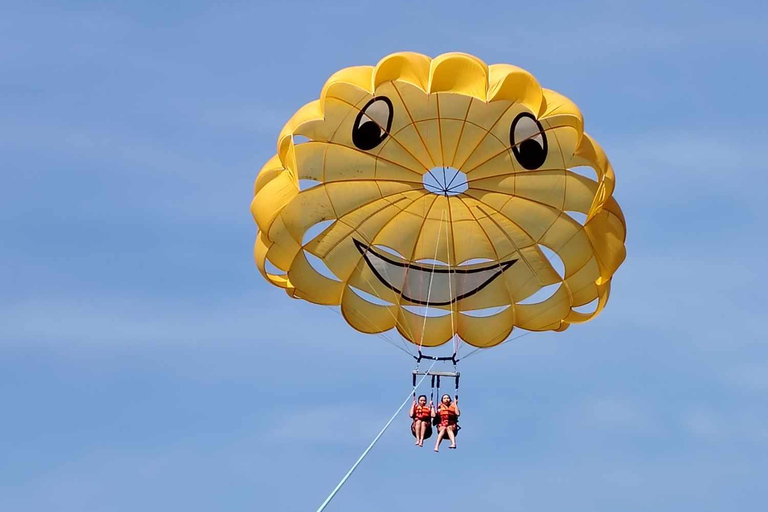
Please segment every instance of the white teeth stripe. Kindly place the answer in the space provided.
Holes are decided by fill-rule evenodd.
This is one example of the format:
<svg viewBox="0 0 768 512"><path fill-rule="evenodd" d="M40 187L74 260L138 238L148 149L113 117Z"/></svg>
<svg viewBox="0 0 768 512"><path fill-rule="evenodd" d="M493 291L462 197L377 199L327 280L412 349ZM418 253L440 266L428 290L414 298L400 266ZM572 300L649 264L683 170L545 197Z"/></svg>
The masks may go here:
<svg viewBox="0 0 768 512"><path fill-rule="evenodd" d="M367 264L382 283L399 294L405 299L416 304L446 305L478 292L516 262L515 260L481 266L468 266L464 268L452 268L442 265L435 266L415 264L404 260L398 260L379 254L372 248L356 240L355 245L364 257Z"/></svg>

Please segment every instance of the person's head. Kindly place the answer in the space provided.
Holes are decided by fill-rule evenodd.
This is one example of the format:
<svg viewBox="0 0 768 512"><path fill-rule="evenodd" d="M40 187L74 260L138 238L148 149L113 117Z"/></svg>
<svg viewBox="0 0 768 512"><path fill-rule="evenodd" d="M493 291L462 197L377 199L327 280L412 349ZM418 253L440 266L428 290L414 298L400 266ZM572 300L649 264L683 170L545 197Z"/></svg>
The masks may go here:
<svg viewBox="0 0 768 512"><path fill-rule="evenodd" d="M418 397L418 401L419 405L423 406L426 404L427 400L427 399L426 395L421 395Z"/></svg>
<svg viewBox="0 0 768 512"><path fill-rule="evenodd" d="M444 394L441 399L441 402L446 405L450 405L452 400L451 399L450 395L446 394Z"/></svg>

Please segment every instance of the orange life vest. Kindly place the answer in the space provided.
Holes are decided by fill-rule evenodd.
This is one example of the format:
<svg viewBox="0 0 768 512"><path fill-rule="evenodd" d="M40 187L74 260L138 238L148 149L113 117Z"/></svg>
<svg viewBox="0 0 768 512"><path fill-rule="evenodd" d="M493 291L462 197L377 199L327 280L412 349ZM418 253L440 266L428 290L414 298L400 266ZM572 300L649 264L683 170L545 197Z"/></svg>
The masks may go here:
<svg viewBox="0 0 768 512"><path fill-rule="evenodd" d="M440 418L440 425L444 426L455 425L457 422L458 417L454 404L447 407L441 404L438 411Z"/></svg>
<svg viewBox="0 0 768 512"><path fill-rule="evenodd" d="M429 406L416 405L414 409L414 419L422 421L428 421L431 417L431 411Z"/></svg>

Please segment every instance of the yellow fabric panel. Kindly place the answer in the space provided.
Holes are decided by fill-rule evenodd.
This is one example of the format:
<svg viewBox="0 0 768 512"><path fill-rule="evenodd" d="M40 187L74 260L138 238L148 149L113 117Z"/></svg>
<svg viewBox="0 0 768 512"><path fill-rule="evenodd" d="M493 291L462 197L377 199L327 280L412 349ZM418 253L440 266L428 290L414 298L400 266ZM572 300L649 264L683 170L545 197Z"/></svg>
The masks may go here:
<svg viewBox="0 0 768 512"><path fill-rule="evenodd" d="M492 135L486 135L479 143L468 157L459 167L467 175L468 179L474 179L474 171L485 164L489 161L501 155L508 154L507 148L508 144ZM499 165L499 161L495 160L495 165ZM506 172L510 172L509 167Z"/></svg>
<svg viewBox="0 0 768 512"><path fill-rule="evenodd" d="M505 116L510 109L514 109L515 112L525 111L525 107L517 104L513 101L500 100L488 103L486 103L473 99L466 119L468 123L482 129L485 134L492 131L499 123L503 116ZM505 135L501 140L506 140L509 138ZM508 131L510 126L506 126Z"/></svg>
<svg viewBox="0 0 768 512"><path fill-rule="evenodd" d="M454 258L458 265L473 259L482 258L498 261L499 256L487 234L477 220L470 220L454 221L452 224L451 236L452 240L452 249L455 254Z"/></svg>
<svg viewBox="0 0 768 512"><path fill-rule="evenodd" d="M329 98L323 103L322 118L318 120L310 120L299 125L292 134L306 137L312 141L323 142L328 142L332 141L354 148L350 137L341 138L341 140L334 140L334 134L340 131L340 135L348 135L348 131L354 121L357 111L350 108L349 104L334 98ZM345 129L341 129L342 123L346 122Z"/></svg>
<svg viewBox="0 0 768 512"><path fill-rule="evenodd" d="M527 259L522 259L506 272L502 276L511 295L512 303L516 304L526 299L541 289L544 284L539 276L548 270L543 271L539 271L535 266L527 264ZM550 279L550 285L560 281L559 276L556 275ZM540 259L539 264L542 264Z"/></svg>
<svg viewBox="0 0 768 512"><path fill-rule="evenodd" d="M473 98L458 94L444 92L435 94L437 102L436 108L439 119L443 121L447 120L451 120L464 122L468 115Z"/></svg>
<svg viewBox="0 0 768 512"><path fill-rule="evenodd" d="M578 107L568 98L550 89L543 88L542 91L544 100L540 109L539 118L548 118L557 116L564 121L566 117L573 119L574 126L579 132L583 132L583 117Z"/></svg>
<svg viewBox="0 0 768 512"><path fill-rule="evenodd" d="M473 317L462 314L457 315L458 333L460 337L473 346L487 348L498 344L502 342L508 337L512 330L515 323L514 305L492 316L486 317Z"/></svg>
<svg viewBox="0 0 768 512"><path fill-rule="evenodd" d="M609 281L597 287L596 292L598 303L594 312L590 313L583 313L572 310L566 317L564 320L569 323L583 323L589 321L600 313L605 306L606 303L610 294L610 281Z"/></svg>
<svg viewBox="0 0 768 512"><path fill-rule="evenodd" d="M436 159L439 153L430 152L430 146L435 144L434 138L438 136L438 132L429 132L431 126L422 124L422 121L438 119L438 112L437 97L433 95L427 96L418 88L406 83L384 84L380 89L392 101L395 112L400 112L401 116L393 116L393 131L397 140L402 141L402 145L421 162L424 170L428 169L436 165Z"/></svg>
<svg viewBox="0 0 768 512"><path fill-rule="evenodd" d="M288 270L297 253L301 250L300 244L290 232L285 225L281 214L275 220L270 227L270 231L266 235L271 243L267 257L276 267Z"/></svg>
<svg viewBox="0 0 768 512"><path fill-rule="evenodd" d="M277 155L275 155L261 168L254 185L254 196L268 183L280 173L284 171L284 168Z"/></svg>
<svg viewBox="0 0 768 512"><path fill-rule="evenodd" d="M457 300L457 311L471 311L497 307L511 304L513 302L507 282L503 277L507 277L518 264L522 264L522 262L516 263L501 276L494 280L484 287L480 293L473 294L458 301ZM450 307L444 307L444 309L450 309Z"/></svg>
<svg viewBox="0 0 768 512"><path fill-rule="evenodd" d="M277 153L281 158L285 151L284 146L291 139L293 134L302 126L317 121L322 120L324 116L323 111L323 103L319 100L315 100L305 105L297 111L285 125L278 136Z"/></svg>
<svg viewBox="0 0 768 512"><path fill-rule="evenodd" d="M302 238L307 229L322 221L328 220L337 218L335 212L328 195L322 186L318 186L301 192L282 210L281 215L284 225L298 243L302 243Z"/></svg>
<svg viewBox="0 0 768 512"><path fill-rule="evenodd" d="M382 195L375 181L360 181L358 182L332 182L321 186L321 190L326 192L337 217L342 216L374 200L381 198ZM403 185L403 189L407 189L407 185Z"/></svg>
<svg viewBox="0 0 768 512"><path fill-rule="evenodd" d="M538 112L542 103L542 90L537 80L529 73L521 68L506 64L494 64L489 67L490 79L488 97L489 102L504 100L508 100L522 104L532 112Z"/></svg>
<svg viewBox="0 0 768 512"><path fill-rule="evenodd" d="M486 129L468 121L464 125L457 145L450 161L451 167L457 168L466 173L471 169L466 165L466 161L474 156L478 148L489 136ZM485 145L485 154L486 160L502 152L504 144L499 141L494 139ZM486 161L479 158L475 158L474 167L481 165ZM490 154L487 154L488 148L490 146Z"/></svg>
<svg viewBox="0 0 768 512"><path fill-rule="evenodd" d="M393 105L393 110L402 115L393 115L390 133L395 135L404 128L412 125L418 121L437 117L436 100L430 100L420 88L409 83L399 82L386 82L377 86L375 93L377 97L387 97Z"/></svg>
<svg viewBox="0 0 768 512"><path fill-rule="evenodd" d="M454 92L468 95L485 101L487 96L488 82L488 69L485 63L473 56L459 53L450 53L441 55L432 60L429 79L428 91L432 93L445 92Z"/></svg>
<svg viewBox="0 0 768 512"><path fill-rule="evenodd" d="M397 319L397 306L384 306L373 304L363 299L348 287L347 287L344 292L341 304L342 315L351 326L364 333L382 333L395 327Z"/></svg>
<svg viewBox="0 0 768 512"><path fill-rule="evenodd" d="M589 303L597 297L599 288L596 282L600 279L600 274L596 259L593 257L589 262L576 272L565 280L566 285L568 286L572 296L572 302L574 307L582 306Z"/></svg>
<svg viewBox="0 0 768 512"><path fill-rule="evenodd" d="M399 52L388 56L384 58L379 62L374 71L373 84L375 88L386 82L395 81L413 84L426 92L428 85L431 59L424 55L412 52Z"/></svg>
<svg viewBox="0 0 768 512"><path fill-rule="evenodd" d="M560 169L568 167L572 161L575 153L580 144L581 134L571 121L571 117L553 116L554 117L541 119L541 123L550 146L550 156L540 169L547 169L551 168ZM554 147L555 151L551 151Z"/></svg>
<svg viewBox="0 0 768 512"><path fill-rule="evenodd" d="M307 245L307 249L314 254L322 258L346 238L354 233L367 240L372 240L383 226L376 227L372 230L365 224L373 217L377 223L384 217L389 222L405 208L426 194L419 192L410 192L392 195L376 199L344 215L325 232L322 237L317 237Z"/></svg>
<svg viewBox="0 0 768 512"><path fill-rule="evenodd" d="M397 330L406 338L413 337L412 341L417 345L421 344L426 347L438 346L448 341L452 338L453 334L452 330L455 325L455 319L453 327L450 314L440 317L424 317L410 312L402 308L399 310Z"/></svg>
<svg viewBox="0 0 768 512"><path fill-rule="evenodd" d="M267 238L262 233L258 233L254 248L254 257L259 271L268 281L276 286L286 289L288 282L286 274L275 274L267 272L266 267L267 253L271 245Z"/></svg>
<svg viewBox="0 0 768 512"><path fill-rule="evenodd" d="M349 285L365 291L371 295L376 297L383 301L397 305L402 302L400 293L384 285L376 276L367 264L363 260L361 255L358 260L358 265L354 268L347 281ZM402 287L402 281L395 283L398 287Z"/></svg>
<svg viewBox="0 0 768 512"><path fill-rule="evenodd" d="M601 147L585 133L582 138L581 142L572 161L573 166L583 165L592 167L595 171L598 177L598 189L592 204L591 211L595 212L601 208L603 204L611 198L615 187L615 177L610 163Z"/></svg>
<svg viewBox="0 0 768 512"><path fill-rule="evenodd" d="M268 232L273 221L280 214L281 210L289 204L298 194L298 183L286 172L282 172L274 177L271 181L264 185L254 198L251 205L251 212L260 230Z"/></svg>
<svg viewBox="0 0 768 512"><path fill-rule="evenodd" d="M353 239L370 244L381 230L402 210L396 203L383 209L379 209L365 219L354 225L354 232L343 238L330 250L320 256L328 266L341 279L347 279L359 262L362 256L354 244ZM343 219L336 223L342 225L337 228L342 230L353 225L350 219ZM326 237L321 236L316 239L323 242ZM314 255L311 243L307 246ZM371 204L373 208L379 204ZM334 233L333 238L337 238ZM364 286L363 290L368 290Z"/></svg>
<svg viewBox="0 0 768 512"><path fill-rule="evenodd" d="M597 182L591 179L566 170L565 189L565 199L563 207L564 211L574 211L586 214L590 213L590 209L597 190Z"/></svg>
<svg viewBox="0 0 768 512"><path fill-rule="evenodd" d="M523 305L519 303L516 307L516 324L524 329L534 331L548 330L559 327L560 321L571 312L570 305L570 298L567 287L561 286L553 295L544 301L536 304L529 304Z"/></svg>
<svg viewBox="0 0 768 512"><path fill-rule="evenodd" d="M414 260L414 253L417 240L428 212L438 197L432 194L426 194L399 213L394 220L383 228L377 235L373 241L374 244L380 244L391 248L410 259Z"/></svg>
<svg viewBox="0 0 768 512"><path fill-rule="evenodd" d="M296 289L296 297L318 304L327 305L335 305L339 304L344 285L338 281L332 280L321 275L313 269L302 251L295 258L288 272L288 276L292 284Z"/></svg>
<svg viewBox="0 0 768 512"><path fill-rule="evenodd" d="M562 278L555 270L547 258L538 245L522 248L519 253L522 261L531 271L540 287L546 286L560 282Z"/></svg>
<svg viewBox="0 0 768 512"><path fill-rule="evenodd" d="M437 119L431 119L416 122L416 127L421 135L428 153L431 159L431 165L424 169L435 167L440 167L445 166L444 147L443 148L441 126Z"/></svg>
<svg viewBox="0 0 768 512"><path fill-rule="evenodd" d="M413 261L436 259L448 263L453 266L457 264L451 245L449 202L446 197L438 196L423 222L412 257Z"/></svg>
<svg viewBox="0 0 768 512"><path fill-rule="evenodd" d="M406 51L385 57L377 65L343 69L330 77L317 100L305 105L290 119L278 136L278 153L264 165L255 184L251 210L260 230L253 251L260 274L291 296L322 304L339 305L349 324L364 332L381 332L396 327L409 341L430 346L446 342L457 334L473 346L486 347L501 342L516 327L534 330L560 330L595 317L606 304L611 279L625 257L626 221L614 197L615 175L603 149L583 131L583 118L577 106L559 93L543 88L529 72L503 63L488 67L478 58L464 54L445 54L434 59ZM519 304L543 287L563 283L553 296L539 304ZM326 278L311 266L306 254L315 255L340 281ZM430 312L454 313L435 318L402 308L429 303ZM437 194L434 184L447 183L457 168L462 174L454 188ZM562 278L541 247L554 251L566 268ZM595 169L597 182L570 170L582 165ZM587 215L584 227L566 212L577 212ZM573 309L594 303L596 310L582 313ZM269 264L286 271L287 275L266 272ZM392 303L389 307L366 300L366 296ZM433 258L445 263L433 274ZM313 180L319 184L308 189L300 180ZM296 145L298 135L310 140Z"/></svg>
<svg viewBox="0 0 768 512"><path fill-rule="evenodd" d="M559 216L559 211L546 205L520 197L509 196L501 208L494 208L502 215L525 232L532 239L538 242L555 222Z"/></svg>
<svg viewBox="0 0 768 512"><path fill-rule="evenodd" d="M624 244L625 234L625 227L620 218L607 209L603 209L589 220L584 227L594 248L597 259L600 266L603 281L607 281L613 274L626 257L626 252Z"/></svg>
<svg viewBox="0 0 768 512"><path fill-rule="evenodd" d="M421 173L411 170L396 163L345 146L325 144L314 142L307 142L296 146L295 151L297 163L300 172L299 179L308 179L324 182L362 180L372 180L378 177L382 180L387 181L413 182L422 185L422 178Z"/></svg>
<svg viewBox="0 0 768 512"><path fill-rule="evenodd" d="M440 132L443 150L441 157L442 161L441 165L448 167L453 167L457 148L463 135L463 131L466 123L462 120L448 119L440 119Z"/></svg>
<svg viewBox="0 0 768 512"><path fill-rule="evenodd" d="M297 178L301 180L305 179L317 181L323 181L323 177L326 151L331 147L330 145L312 141L313 142L306 142L296 145L294 149L297 168Z"/></svg>
<svg viewBox="0 0 768 512"><path fill-rule="evenodd" d="M566 214L562 212L540 240L541 244L549 248L558 254L564 263L566 277L582 267L592 256L591 246L583 227Z"/></svg>
<svg viewBox="0 0 768 512"><path fill-rule="evenodd" d="M358 102L361 98L361 93L373 93L372 82L373 72L374 68L371 66L357 66L343 69L333 74L326 82L320 95L321 103L329 98L336 98L354 104Z"/></svg>
<svg viewBox="0 0 768 512"><path fill-rule="evenodd" d="M431 168L431 160L421 160L425 158L430 159L424 146L420 145L420 140L415 127L409 127L398 133L398 137L403 140L402 144L397 138L390 138L382 144L380 151L376 154L382 159L391 162L396 162L401 166L421 175L429 168Z"/></svg>

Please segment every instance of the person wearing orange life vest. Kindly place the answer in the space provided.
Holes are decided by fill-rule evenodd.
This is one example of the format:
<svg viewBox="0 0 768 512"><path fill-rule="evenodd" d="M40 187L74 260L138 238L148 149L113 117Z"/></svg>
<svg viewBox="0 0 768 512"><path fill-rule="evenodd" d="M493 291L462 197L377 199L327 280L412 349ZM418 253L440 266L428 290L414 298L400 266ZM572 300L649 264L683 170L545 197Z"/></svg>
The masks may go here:
<svg viewBox="0 0 768 512"><path fill-rule="evenodd" d="M419 446L423 446L424 437L427 430L430 426L431 419L434 414L434 408L431 402L427 406L427 400L426 395L420 395L417 402L415 398L410 409L409 415L413 420L413 429L416 439L415 445Z"/></svg>
<svg viewBox="0 0 768 512"><path fill-rule="evenodd" d="M439 445L443 438L447 435L451 442L449 448L454 449L456 448L455 434L458 426L458 418L460 414L458 403L458 395L456 401L452 403L450 395L444 394L437 409L432 409L432 416L435 417L439 416L438 434L434 451L439 452Z"/></svg>

